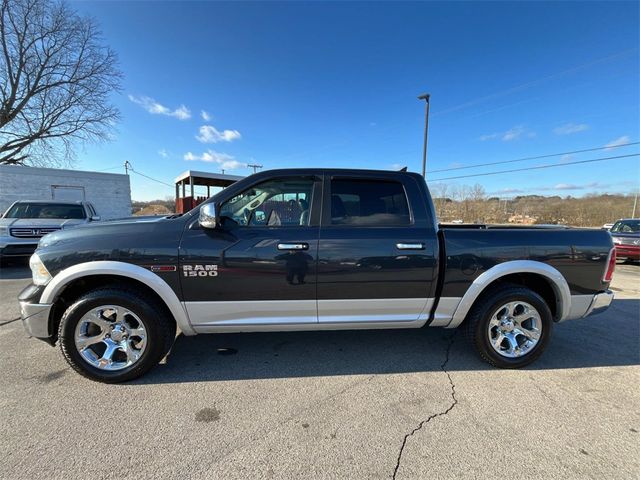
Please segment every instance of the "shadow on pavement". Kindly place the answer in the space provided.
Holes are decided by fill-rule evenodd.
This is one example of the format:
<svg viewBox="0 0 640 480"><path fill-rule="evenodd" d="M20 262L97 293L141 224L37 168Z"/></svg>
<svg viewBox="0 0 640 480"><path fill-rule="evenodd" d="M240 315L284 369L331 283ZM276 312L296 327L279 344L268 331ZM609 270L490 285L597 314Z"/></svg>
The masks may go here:
<svg viewBox="0 0 640 480"><path fill-rule="evenodd" d="M450 337L455 331L435 328L425 328L418 330L381 330L226 334L201 335L194 337L179 336L167 361L133 383L146 384L284 378L318 376L406 373L440 371ZM527 370L537 370L640 365L640 300L619 299L605 313L585 319L556 324L553 337L545 354ZM460 334L457 334L449 357L454 361L449 363L448 371L493 370L490 366L483 362Z"/></svg>

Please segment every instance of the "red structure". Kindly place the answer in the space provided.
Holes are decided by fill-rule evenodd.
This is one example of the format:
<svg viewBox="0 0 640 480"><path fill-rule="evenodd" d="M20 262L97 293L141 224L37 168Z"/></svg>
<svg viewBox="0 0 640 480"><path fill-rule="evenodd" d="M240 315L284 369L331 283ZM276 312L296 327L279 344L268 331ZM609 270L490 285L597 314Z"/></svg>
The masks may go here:
<svg viewBox="0 0 640 480"><path fill-rule="evenodd" d="M175 179L176 193L176 213L185 213L201 203L211 196L211 187L215 187L224 188L243 178L240 176L188 170L180 175ZM206 187L206 195L195 195L195 187Z"/></svg>

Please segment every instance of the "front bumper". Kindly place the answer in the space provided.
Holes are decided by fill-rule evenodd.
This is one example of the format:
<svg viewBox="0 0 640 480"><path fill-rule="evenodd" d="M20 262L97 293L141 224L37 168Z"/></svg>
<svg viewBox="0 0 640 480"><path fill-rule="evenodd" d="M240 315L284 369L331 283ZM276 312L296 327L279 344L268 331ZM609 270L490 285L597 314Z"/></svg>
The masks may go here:
<svg viewBox="0 0 640 480"><path fill-rule="evenodd" d="M584 315L586 317L593 314L597 314L602 312L606 310L610 305L614 299L614 295L612 291L608 290L606 292L602 292L597 294L593 296L593 299L589 307Z"/></svg>
<svg viewBox="0 0 640 480"><path fill-rule="evenodd" d="M620 258L626 258L638 260L640 259L640 246L635 246L620 244L615 244L616 256Z"/></svg>
<svg viewBox="0 0 640 480"><path fill-rule="evenodd" d="M38 238L32 239L19 239L9 236L2 236L0 239L0 257L28 257L33 254L37 247L39 240Z"/></svg>
<svg viewBox="0 0 640 480"><path fill-rule="evenodd" d="M22 323L28 335L42 340L53 345L55 341L54 335L50 328L50 316L52 305L37 303L42 292L42 288L33 285L29 285L20 293L18 298L20 305Z"/></svg>

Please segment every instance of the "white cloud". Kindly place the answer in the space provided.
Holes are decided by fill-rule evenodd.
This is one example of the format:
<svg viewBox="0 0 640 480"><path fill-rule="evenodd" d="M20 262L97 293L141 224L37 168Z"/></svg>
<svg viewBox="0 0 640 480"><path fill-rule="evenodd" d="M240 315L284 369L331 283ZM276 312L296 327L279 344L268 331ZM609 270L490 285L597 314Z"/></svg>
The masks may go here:
<svg viewBox="0 0 640 480"><path fill-rule="evenodd" d="M165 158L168 158L168 151L167 153L166 149L160 149L159 151L158 149L158 153L161 157Z"/></svg>
<svg viewBox="0 0 640 480"><path fill-rule="evenodd" d="M135 96L130 94L128 97L130 101L140 106L148 112L152 114L170 116L182 120L186 120L191 118L191 112L185 105L181 105L173 111L171 109L154 100L153 98L145 96Z"/></svg>
<svg viewBox="0 0 640 480"><path fill-rule="evenodd" d="M572 184L560 183L561 184L557 184L552 188L555 190L575 190L582 189L585 187L581 186Z"/></svg>
<svg viewBox="0 0 640 480"><path fill-rule="evenodd" d="M567 124L557 127L553 130L555 134L560 135L567 135L576 133L584 131L589 129L589 126L586 124L581 124L567 123Z"/></svg>
<svg viewBox="0 0 640 480"><path fill-rule="evenodd" d="M221 132L214 127L210 125L204 125L199 128L199 134L195 138L199 141L203 143L207 143L230 142L241 138L240 132L236 130L224 130Z"/></svg>
<svg viewBox="0 0 640 480"><path fill-rule="evenodd" d="M201 161L209 163L216 163L226 170L232 170L240 168L244 168L248 165L237 160L232 156L228 154L212 150L208 150L199 155L188 152L183 156L185 161Z"/></svg>
<svg viewBox="0 0 640 480"><path fill-rule="evenodd" d="M210 121L212 117L211 116L207 111L203 110L201 110L201 118L205 121Z"/></svg>
<svg viewBox="0 0 640 480"><path fill-rule="evenodd" d="M498 133L486 134L479 137L480 140L483 141L494 140L499 139L505 142L516 140L524 137L528 138L532 138L536 136L536 133L532 131L521 125L512 128L504 132Z"/></svg>
<svg viewBox="0 0 640 480"><path fill-rule="evenodd" d="M611 141L605 145L606 149L612 149L619 146L629 143L630 143L630 137L625 135Z"/></svg>

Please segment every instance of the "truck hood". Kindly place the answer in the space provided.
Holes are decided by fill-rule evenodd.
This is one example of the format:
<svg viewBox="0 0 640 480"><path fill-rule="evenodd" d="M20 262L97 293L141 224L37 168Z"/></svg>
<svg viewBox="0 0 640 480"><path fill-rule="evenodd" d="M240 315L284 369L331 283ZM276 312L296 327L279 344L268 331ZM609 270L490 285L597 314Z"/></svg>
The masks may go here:
<svg viewBox="0 0 640 480"><path fill-rule="evenodd" d="M168 218L155 216L153 217L132 217L105 221L85 223L77 226L73 231L65 230L56 231L43 237L39 244L39 248L43 248L60 243L86 243L90 238L112 236L122 237L127 235L136 234L143 231L150 231L150 225L160 222Z"/></svg>
<svg viewBox="0 0 640 480"><path fill-rule="evenodd" d="M175 218L171 217L134 217L120 220L93 222L68 229L56 231L41 238L36 251L51 274L75 264L103 260L108 260L142 264L158 262L168 258L175 259L183 230L190 217Z"/></svg>
<svg viewBox="0 0 640 480"><path fill-rule="evenodd" d="M48 218L44 219L34 218L2 218L0 221L0 227L34 228L66 228L82 224L87 220L81 219L54 219Z"/></svg>

